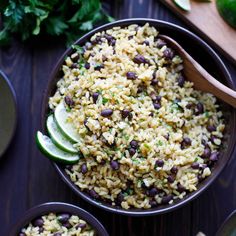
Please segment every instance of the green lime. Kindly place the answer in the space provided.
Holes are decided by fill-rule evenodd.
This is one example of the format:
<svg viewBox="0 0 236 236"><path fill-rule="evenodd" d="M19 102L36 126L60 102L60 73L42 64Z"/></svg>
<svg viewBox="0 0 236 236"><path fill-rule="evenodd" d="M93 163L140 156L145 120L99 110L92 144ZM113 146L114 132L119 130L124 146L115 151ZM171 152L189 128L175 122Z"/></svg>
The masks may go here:
<svg viewBox="0 0 236 236"><path fill-rule="evenodd" d="M236 28L236 0L217 0L216 2L218 10L221 15L227 23Z"/></svg>
<svg viewBox="0 0 236 236"><path fill-rule="evenodd" d="M78 150L72 145L75 143L70 142L60 131L54 119L54 117L55 116L51 115L47 118L47 120L46 124L48 132L52 140L57 147L65 151L66 152L74 153L74 154L78 153Z"/></svg>
<svg viewBox="0 0 236 236"><path fill-rule="evenodd" d="M69 123L69 118L70 112L67 111L63 101L56 107L54 115L55 119L55 120L59 128L66 137L73 142L80 142L80 137L74 126L70 121Z"/></svg>
<svg viewBox="0 0 236 236"><path fill-rule="evenodd" d="M190 11L191 9L190 0L174 0L175 4L182 9L186 11Z"/></svg>
<svg viewBox="0 0 236 236"><path fill-rule="evenodd" d="M38 131L36 135L36 142L38 146L42 153L46 155L51 160L65 164L73 164L78 162L80 157L79 158L79 154L73 154L66 152L65 152L57 147L52 141L50 138Z"/></svg>

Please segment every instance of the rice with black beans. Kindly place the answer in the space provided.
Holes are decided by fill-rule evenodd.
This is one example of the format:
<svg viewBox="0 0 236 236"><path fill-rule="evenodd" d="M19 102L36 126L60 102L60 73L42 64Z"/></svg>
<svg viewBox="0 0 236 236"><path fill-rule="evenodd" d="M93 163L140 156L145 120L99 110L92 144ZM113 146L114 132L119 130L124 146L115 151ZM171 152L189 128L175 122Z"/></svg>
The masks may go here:
<svg viewBox="0 0 236 236"><path fill-rule="evenodd" d="M120 205L123 209L133 208L150 208L162 204L171 204L176 199L181 199L189 192L195 191L199 182L211 174L211 169L218 158L218 151L223 135L224 126L221 113L213 95L194 90L193 84L185 79L182 73L183 68L182 59L162 40L158 39L158 31L147 24L143 26L133 25L123 28L117 27L95 34L84 47L83 55L78 56L78 52L74 52L71 56L67 57L62 68L64 75L57 83L58 88L54 96L50 98L49 106L53 111L60 101L64 100L70 114L68 122L72 122L81 137L81 141L74 145L84 156L79 162L66 170L71 179L81 190L86 191L95 199L107 201L113 205Z"/></svg>
<svg viewBox="0 0 236 236"><path fill-rule="evenodd" d="M59 214L50 213L48 214L43 216L33 220L33 221L29 223L29 225L22 229L20 233L19 232L19 236L93 236L97 235L94 229L87 223L83 220L78 217L78 216L65 213Z"/></svg>

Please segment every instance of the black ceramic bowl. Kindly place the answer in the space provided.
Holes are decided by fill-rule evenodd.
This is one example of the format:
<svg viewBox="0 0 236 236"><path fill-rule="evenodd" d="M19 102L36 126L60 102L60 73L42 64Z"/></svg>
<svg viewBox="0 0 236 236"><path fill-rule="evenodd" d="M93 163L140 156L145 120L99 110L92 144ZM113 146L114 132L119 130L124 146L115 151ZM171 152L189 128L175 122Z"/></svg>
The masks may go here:
<svg viewBox="0 0 236 236"><path fill-rule="evenodd" d="M49 213L67 213L79 216L80 217L93 227L99 236L108 236L108 234L106 230L103 226L96 218L86 211L76 206L70 204L59 202L48 202L50 203L45 203L34 207L27 211L24 215L16 224L10 231L10 232L9 236L15 236L19 235L20 230L26 226L33 220L36 218Z"/></svg>
<svg viewBox="0 0 236 236"><path fill-rule="evenodd" d="M87 194L83 192L77 187L73 183L69 178L61 165L54 163L54 165L57 171L66 183L80 197L92 204L105 210L116 213L135 216L146 216L158 214L173 210L185 204L200 195L217 177L222 171L231 157L236 139L236 114L234 109L228 105L222 102L222 108L226 122L226 126L224 138L219 160L215 166L211 175L198 185L198 190L189 194L183 199L177 201L170 205L162 205L155 208L145 210L141 209L133 209L125 210L104 202L98 202L94 200ZM179 26L167 22L150 19L127 19L114 22L97 28L80 38L75 44L83 45L88 41L93 34L116 26L126 26L132 24L136 24L143 25L147 23L157 28L161 34L165 34L173 38L178 42L206 69L216 78L231 88L235 88L229 73L219 57L204 41L194 34L187 30ZM70 47L63 55L56 65L52 72L47 88L45 92L42 107L42 126L44 131L46 131L45 127L46 119L48 112L48 103L49 97L56 91L56 83L59 79L61 74L60 68L64 61L65 56L71 54L72 50Z"/></svg>

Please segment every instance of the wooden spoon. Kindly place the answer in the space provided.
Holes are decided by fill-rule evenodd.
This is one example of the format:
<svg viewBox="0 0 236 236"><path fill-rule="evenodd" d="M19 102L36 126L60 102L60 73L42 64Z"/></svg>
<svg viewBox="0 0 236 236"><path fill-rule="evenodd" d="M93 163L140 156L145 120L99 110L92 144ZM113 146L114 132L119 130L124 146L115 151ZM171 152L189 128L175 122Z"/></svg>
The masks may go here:
<svg viewBox="0 0 236 236"><path fill-rule="evenodd" d="M206 92L211 93L220 99L229 104L235 108L236 108L236 91L233 90L224 85L218 81L213 77L196 61L174 40L171 38L165 35L159 35L159 39L160 38L167 42L172 48L176 50L183 60L184 72L185 75L188 80L194 83L194 87L198 90L200 90Z"/></svg>

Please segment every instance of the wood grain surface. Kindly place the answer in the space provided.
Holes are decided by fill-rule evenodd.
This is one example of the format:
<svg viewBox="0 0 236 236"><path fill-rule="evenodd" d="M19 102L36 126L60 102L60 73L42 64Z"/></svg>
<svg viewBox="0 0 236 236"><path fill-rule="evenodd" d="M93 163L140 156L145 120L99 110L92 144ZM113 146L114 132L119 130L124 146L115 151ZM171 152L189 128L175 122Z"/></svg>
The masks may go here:
<svg viewBox="0 0 236 236"><path fill-rule="evenodd" d="M211 2L205 2L191 1L191 6L192 8L190 12L186 12L177 7L173 1L174 0L160 0L179 16L188 24L195 28L198 31L204 35L204 37L217 47L218 49L235 63L236 63L236 30L227 24L219 14L217 10L216 4L216 0L214 0Z"/></svg>
<svg viewBox="0 0 236 236"><path fill-rule="evenodd" d="M65 49L63 44L59 42L49 43L42 42L38 44L25 45L16 41L11 47L0 50L0 68L8 75L16 90L19 108L19 117L16 135L9 149L0 162L0 236L8 236L7 231L27 209L41 203L49 201L62 201L75 204L94 214L104 225L111 236L195 236L200 230L209 236L214 235L216 231L227 215L235 209L236 205L236 185L234 184L236 164L235 160L236 152L228 166L216 181L200 197L189 204L173 212L158 216L139 218L120 216L103 211L92 206L76 196L62 181L49 161L37 150L34 138L36 130L40 128L40 115L42 94L48 81L49 75L55 63ZM111 13L117 19L136 17L146 17L165 20L184 26L185 25L157 0L123 0L110 3ZM230 71L236 82L236 67L233 67L227 60L222 57Z"/></svg>

